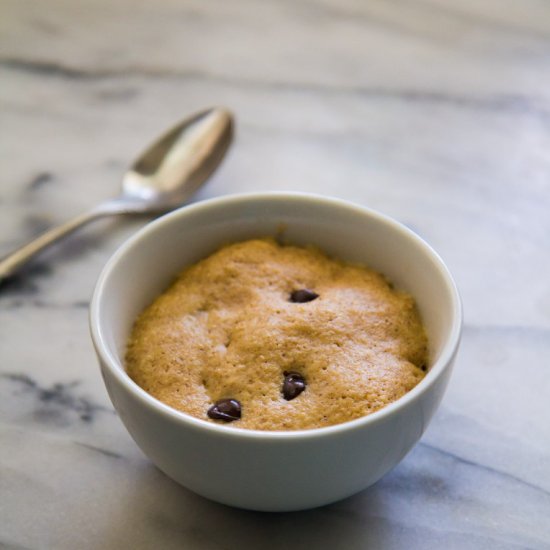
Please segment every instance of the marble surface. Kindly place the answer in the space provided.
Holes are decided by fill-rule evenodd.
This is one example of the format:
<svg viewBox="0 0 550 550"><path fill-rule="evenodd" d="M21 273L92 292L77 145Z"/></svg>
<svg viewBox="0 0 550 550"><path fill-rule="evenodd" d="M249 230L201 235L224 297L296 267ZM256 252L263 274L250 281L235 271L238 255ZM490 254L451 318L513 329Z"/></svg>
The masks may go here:
<svg viewBox="0 0 550 550"><path fill-rule="evenodd" d="M371 0L223 1L137 0L0 0L0 255L48 227L114 194L125 166L159 132L185 114L211 104L227 105L238 119L238 137L223 167L195 199L253 190L301 190L333 195L374 207L405 222L438 249L456 277L465 305L465 336L452 381L437 417L414 450L376 485L348 500L317 510L291 514L258 514L224 507L195 496L158 472L136 447L115 415L100 377L88 333L87 308L97 274L118 245L147 221L143 219L100 221L43 256L28 271L0 288L0 549L54 549L407 548L550 548L550 4L541 0Z"/></svg>

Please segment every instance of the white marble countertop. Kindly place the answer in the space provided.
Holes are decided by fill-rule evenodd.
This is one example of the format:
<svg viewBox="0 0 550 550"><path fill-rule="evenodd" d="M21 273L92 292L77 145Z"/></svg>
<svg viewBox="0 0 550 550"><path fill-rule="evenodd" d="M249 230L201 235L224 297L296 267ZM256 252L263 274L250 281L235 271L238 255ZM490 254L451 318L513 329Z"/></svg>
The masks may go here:
<svg viewBox="0 0 550 550"><path fill-rule="evenodd" d="M409 548L550 548L550 4L541 0L373 0L275 1L85 0L0 0L0 255L49 226L114 194L125 166L159 132L185 114L212 104L226 105L236 113L239 134L225 164L196 199L253 190L301 190L333 195L373 207L407 223L439 251L456 277L466 309L463 344L448 393L428 432L402 463L371 488L348 500L317 510L291 514L256 514L216 505L183 489L155 469L137 448L114 413L101 379L88 334L87 308L95 280L105 261L145 220L103 221L85 230L39 259L26 273L0 288L0 548L36 549Z"/></svg>

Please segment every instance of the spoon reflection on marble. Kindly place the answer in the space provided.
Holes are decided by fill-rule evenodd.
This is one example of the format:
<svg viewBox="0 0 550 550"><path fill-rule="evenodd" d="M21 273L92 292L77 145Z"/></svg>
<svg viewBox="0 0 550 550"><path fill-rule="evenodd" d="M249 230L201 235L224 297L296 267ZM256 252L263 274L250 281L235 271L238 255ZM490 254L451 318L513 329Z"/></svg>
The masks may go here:
<svg viewBox="0 0 550 550"><path fill-rule="evenodd" d="M232 140L233 128L233 118L230 112L221 108L212 108L193 115L178 124L163 135L141 154L124 175L122 183L122 193L117 197L103 203L62 225L47 231L34 240L14 251L0 260L0 282L16 272L33 257L44 249L83 225L95 219L116 214L141 214L166 212L179 206L193 194L210 176L220 163Z"/></svg>

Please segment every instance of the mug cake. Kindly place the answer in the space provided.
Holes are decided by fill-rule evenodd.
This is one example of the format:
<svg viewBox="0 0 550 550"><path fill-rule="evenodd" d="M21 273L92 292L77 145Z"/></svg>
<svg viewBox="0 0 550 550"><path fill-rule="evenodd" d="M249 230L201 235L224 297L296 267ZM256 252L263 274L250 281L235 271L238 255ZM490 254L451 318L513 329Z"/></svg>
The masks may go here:
<svg viewBox="0 0 550 550"><path fill-rule="evenodd" d="M125 364L128 375L148 393L173 408L203 420L246 429L275 431L319 428L341 423L371 414L403 396L420 382L427 368L427 337L413 297L394 287L383 275L364 266L348 263L329 257L317 248L283 245L270 237L229 244L184 270L167 290L160 295L137 318L128 341Z"/></svg>

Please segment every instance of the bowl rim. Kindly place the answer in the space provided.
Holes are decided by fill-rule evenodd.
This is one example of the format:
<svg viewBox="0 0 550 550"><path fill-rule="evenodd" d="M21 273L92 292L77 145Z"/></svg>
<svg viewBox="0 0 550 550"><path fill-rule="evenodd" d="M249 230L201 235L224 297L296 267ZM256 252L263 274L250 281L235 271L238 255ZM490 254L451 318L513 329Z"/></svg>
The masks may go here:
<svg viewBox="0 0 550 550"><path fill-rule="evenodd" d="M406 226L391 217L370 208L340 198L305 192L269 191L227 195L208 199L183 206L148 223L125 241L113 254L102 269L94 289L89 311L89 324L92 341L100 361L123 387L145 406L175 422L184 423L186 427L215 434L221 437L270 440L298 440L325 437L340 434L387 420L428 391L451 364L460 343L463 319L462 305L457 286L449 270L439 255L427 242ZM415 242L434 262L450 292L453 312L452 325L438 359L431 367L424 378L412 389L395 401L366 416L330 426L298 430L276 431L250 429L212 423L170 407L151 395L134 382L127 374L122 363L113 354L106 343L101 325L101 298L110 276L123 256L134 249L144 237L168 224L175 223L180 218L237 203L273 201L272 200L322 204L328 207L343 208L374 219L393 228Z"/></svg>

